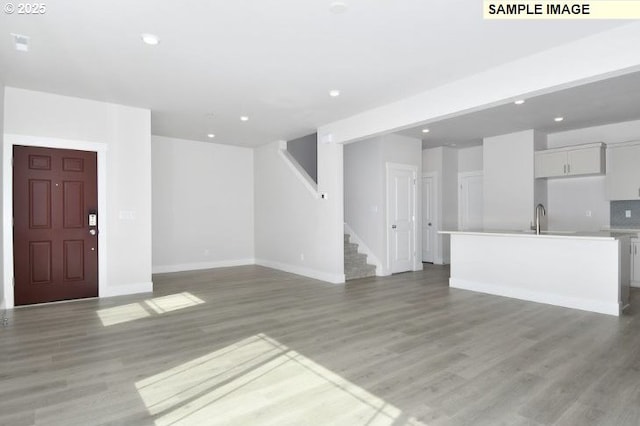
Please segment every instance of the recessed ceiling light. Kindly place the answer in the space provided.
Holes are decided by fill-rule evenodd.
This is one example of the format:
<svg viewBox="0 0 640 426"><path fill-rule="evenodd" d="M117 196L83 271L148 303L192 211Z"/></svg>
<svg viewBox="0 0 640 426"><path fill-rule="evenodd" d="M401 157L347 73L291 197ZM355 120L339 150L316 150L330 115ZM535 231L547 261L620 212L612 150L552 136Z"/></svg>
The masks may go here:
<svg viewBox="0 0 640 426"><path fill-rule="evenodd" d="M329 91L329 95L332 97L338 97L340 94L340 90L334 89Z"/></svg>
<svg viewBox="0 0 640 426"><path fill-rule="evenodd" d="M564 119L564 117L556 117L555 116L554 121L559 122L563 121Z"/></svg>
<svg viewBox="0 0 640 426"><path fill-rule="evenodd" d="M249 120L249 117L247 116L241 116L240 119L241 121L245 122Z"/></svg>
<svg viewBox="0 0 640 426"><path fill-rule="evenodd" d="M24 35L12 33L11 34L13 38L14 46L17 51L26 52L28 52L29 48L29 37Z"/></svg>
<svg viewBox="0 0 640 426"><path fill-rule="evenodd" d="M525 100L524 99L521 99L514 101L514 104L519 105L521 105L525 103Z"/></svg>
<svg viewBox="0 0 640 426"><path fill-rule="evenodd" d="M329 9L332 13L337 14L338 14L342 13L346 11L348 7L347 3L346 3L342 1L335 1L330 4Z"/></svg>
<svg viewBox="0 0 640 426"><path fill-rule="evenodd" d="M422 133L429 133L430 131L431 130L427 128L423 128L425 129L422 129Z"/></svg>
<svg viewBox="0 0 640 426"><path fill-rule="evenodd" d="M215 135L216 134L211 133L207 134L207 137L212 139L213 137L214 139Z"/></svg>
<svg viewBox="0 0 640 426"><path fill-rule="evenodd" d="M141 35L143 42L149 45L155 45L159 44L159 38L155 35L146 33Z"/></svg>

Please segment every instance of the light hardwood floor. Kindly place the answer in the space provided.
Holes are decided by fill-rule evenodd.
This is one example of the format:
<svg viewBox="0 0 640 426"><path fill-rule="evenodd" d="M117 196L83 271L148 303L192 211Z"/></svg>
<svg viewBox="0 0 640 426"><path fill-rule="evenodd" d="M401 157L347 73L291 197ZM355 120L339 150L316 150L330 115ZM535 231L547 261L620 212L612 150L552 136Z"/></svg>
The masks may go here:
<svg viewBox="0 0 640 426"><path fill-rule="evenodd" d="M251 266L154 276L155 294L29 307L8 312L9 326L0 328L0 425L207 425L325 425L640 425L640 292L633 291L631 311L619 318L452 289L447 286L448 268L428 265L424 271L383 278L368 278L341 285L329 284L257 266Z"/></svg>

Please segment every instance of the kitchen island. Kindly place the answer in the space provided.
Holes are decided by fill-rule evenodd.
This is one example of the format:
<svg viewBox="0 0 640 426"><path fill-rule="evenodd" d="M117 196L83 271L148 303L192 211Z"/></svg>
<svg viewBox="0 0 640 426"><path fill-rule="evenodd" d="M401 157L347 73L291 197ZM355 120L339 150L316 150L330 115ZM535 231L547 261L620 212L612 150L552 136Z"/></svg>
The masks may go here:
<svg viewBox="0 0 640 426"><path fill-rule="evenodd" d="M441 231L451 237L451 262L450 287L457 288L618 316L628 304L630 272L629 235L615 232L579 233L560 233L548 232L537 235L533 232L505 231Z"/></svg>

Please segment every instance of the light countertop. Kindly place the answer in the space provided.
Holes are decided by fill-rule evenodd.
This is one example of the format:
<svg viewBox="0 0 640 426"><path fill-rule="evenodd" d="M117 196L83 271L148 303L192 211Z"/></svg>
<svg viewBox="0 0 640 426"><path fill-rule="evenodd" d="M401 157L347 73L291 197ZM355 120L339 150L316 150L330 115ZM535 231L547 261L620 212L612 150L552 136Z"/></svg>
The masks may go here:
<svg viewBox="0 0 640 426"><path fill-rule="evenodd" d="M535 238L562 239L577 239L600 240L612 240L627 236L628 237L637 237L639 230L632 231L616 229L590 232L558 231L543 231L539 236L533 231L475 229L476 230L451 230L439 231L440 234L461 235L480 235L495 236L512 237Z"/></svg>

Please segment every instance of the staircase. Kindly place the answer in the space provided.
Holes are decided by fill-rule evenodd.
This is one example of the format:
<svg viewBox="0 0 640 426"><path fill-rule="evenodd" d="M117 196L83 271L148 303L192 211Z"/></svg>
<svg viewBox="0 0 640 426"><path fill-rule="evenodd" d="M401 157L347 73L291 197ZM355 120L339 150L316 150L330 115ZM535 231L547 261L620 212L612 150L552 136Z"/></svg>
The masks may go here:
<svg viewBox="0 0 640 426"><path fill-rule="evenodd" d="M376 267L367 263L367 254L358 253L358 244L352 243L350 241L350 237L348 234L344 234L344 263L345 279L349 280L374 276L376 271Z"/></svg>

